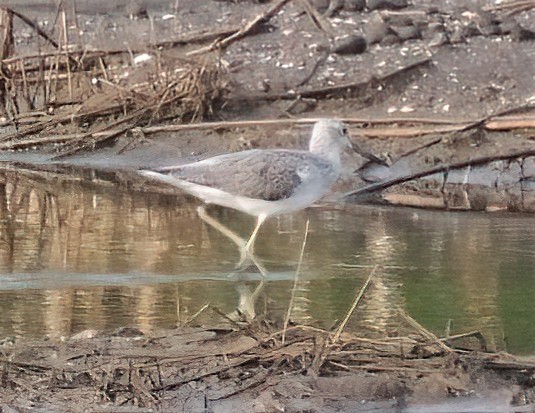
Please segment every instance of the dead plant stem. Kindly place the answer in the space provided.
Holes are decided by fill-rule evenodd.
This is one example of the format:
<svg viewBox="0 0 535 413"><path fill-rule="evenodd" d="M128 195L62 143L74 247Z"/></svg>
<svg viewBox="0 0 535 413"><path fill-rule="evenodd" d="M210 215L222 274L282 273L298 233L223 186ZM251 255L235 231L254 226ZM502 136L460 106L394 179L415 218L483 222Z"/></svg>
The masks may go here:
<svg viewBox="0 0 535 413"><path fill-rule="evenodd" d="M337 343L342 333L350 319L353 313L359 304L362 299L372 280L375 275L378 265L376 265L371 272L363 286L361 288L352 305L334 335L331 342L333 344Z"/></svg>
<svg viewBox="0 0 535 413"><path fill-rule="evenodd" d="M433 343L437 343L445 352L450 352L453 350L447 346L434 334L428 330L419 323L404 311L398 308L398 312L403 319L410 325L418 331L422 336L428 340Z"/></svg>
<svg viewBox="0 0 535 413"><path fill-rule="evenodd" d="M297 286L299 278L299 274L301 269L304 256L305 249L307 241L309 229L309 219L307 219L305 226L305 232L299 258L298 264L295 273L293 287L292 287L290 300L286 314L283 327L281 340L283 345L285 343L286 333L294 303Z"/></svg>

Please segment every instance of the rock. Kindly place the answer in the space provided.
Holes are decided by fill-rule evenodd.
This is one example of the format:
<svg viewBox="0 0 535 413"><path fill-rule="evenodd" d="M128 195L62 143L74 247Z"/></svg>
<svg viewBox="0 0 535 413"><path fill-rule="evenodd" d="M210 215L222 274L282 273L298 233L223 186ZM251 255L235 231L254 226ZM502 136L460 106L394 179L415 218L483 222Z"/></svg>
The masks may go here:
<svg viewBox="0 0 535 413"><path fill-rule="evenodd" d="M501 34L505 35L510 34L519 30L520 29L520 25L513 19L508 19L503 21L502 21L499 26L500 28Z"/></svg>
<svg viewBox="0 0 535 413"><path fill-rule="evenodd" d="M310 2L315 9L321 13L324 13L330 6L330 0L310 0Z"/></svg>
<svg viewBox="0 0 535 413"><path fill-rule="evenodd" d="M391 29L397 36L401 41L404 41L414 39L420 39L422 38L422 34L420 29L419 28L415 26L409 25L410 26L392 27Z"/></svg>
<svg viewBox="0 0 535 413"><path fill-rule="evenodd" d="M420 27L420 28L427 27L429 23L429 19L426 13L420 10L412 12L394 12L386 10L381 12L380 13L384 21L393 26L408 26L412 25Z"/></svg>
<svg viewBox="0 0 535 413"><path fill-rule="evenodd" d="M386 9L395 10L404 8L408 6L408 0L367 0L366 2L368 10L373 10Z"/></svg>
<svg viewBox="0 0 535 413"><path fill-rule="evenodd" d="M74 341L79 340L85 340L94 338L98 336L98 331L93 329L87 329L75 334L70 339Z"/></svg>
<svg viewBox="0 0 535 413"><path fill-rule="evenodd" d="M325 16L330 17L334 16L338 11L344 7L344 0L330 0L330 3L325 13L324 12Z"/></svg>
<svg viewBox="0 0 535 413"><path fill-rule="evenodd" d="M367 41L371 46L371 44L380 43L383 39L388 33L388 27L383 20L379 15L373 17L365 28L365 36Z"/></svg>
<svg viewBox="0 0 535 413"><path fill-rule="evenodd" d="M428 44L431 47L435 47L450 43L450 41L446 33L444 32L436 32L434 36L431 39Z"/></svg>
<svg viewBox="0 0 535 413"><path fill-rule="evenodd" d="M128 16L131 20L144 19L148 18L147 6L144 1L138 0L130 0L128 4L125 7L125 11Z"/></svg>
<svg viewBox="0 0 535 413"><path fill-rule="evenodd" d="M340 55L347 55L360 54L366 51L367 47L367 43L366 39L362 36L358 35L350 35L335 39L334 43L333 52Z"/></svg>
<svg viewBox="0 0 535 413"><path fill-rule="evenodd" d="M456 26L450 36L450 42L453 44L463 43L467 40L464 34L464 31L462 26Z"/></svg>
<svg viewBox="0 0 535 413"><path fill-rule="evenodd" d="M345 10L354 12L357 11L363 11L365 8L366 4L366 0L345 0L344 7Z"/></svg>
<svg viewBox="0 0 535 413"><path fill-rule="evenodd" d="M501 35L501 30L500 26L501 20L496 17L496 16L489 12L481 11L478 16L476 20L478 26L482 34L486 36L491 35Z"/></svg>
<svg viewBox="0 0 535 413"><path fill-rule="evenodd" d="M472 20L466 23L462 28L464 38L478 36L482 35L482 32L479 26L475 21Z"/></svg>
<svg viewBox="0 0 535 413"><path fill-rule="evenodd" d="M528 29L519 26L518 29L515 30L511 33L513 40L520 41L530 41L535 40L535 31Z"/></svg>
<svg viewBox="0 0 535 413"><path fill-rule="evenodd" d="M522 27L515 19L509 19L502 22L499 26L501 34L505 35L510 34L513 40L520 41L526 41L535 40L535 32L529 28Z"/></svg>
<svg viewBox="0 0 535 413"><path fill-rule="evenodd" d="M116 337L125 337L132 338L137 337L144 336L144 332L139 329L134 327L120 327L112 333L111 332L111 336Z"/></svg>
<svg viewBox="0 0 535 413"><path fill-rule="evenodd" d="M500 25L500 23L495 21L492 21L487 24L481 28L483 35L488 36L497 35L501 35L502 33Z"/></svg>
<svg viewBox="0 0 535 413"><path fill-rule="evenodd" d="M395 33L389 33L382 39L381 44L381 45L385 46L389 46L393 45L398 44L402 41L401 40Z"/></svg>

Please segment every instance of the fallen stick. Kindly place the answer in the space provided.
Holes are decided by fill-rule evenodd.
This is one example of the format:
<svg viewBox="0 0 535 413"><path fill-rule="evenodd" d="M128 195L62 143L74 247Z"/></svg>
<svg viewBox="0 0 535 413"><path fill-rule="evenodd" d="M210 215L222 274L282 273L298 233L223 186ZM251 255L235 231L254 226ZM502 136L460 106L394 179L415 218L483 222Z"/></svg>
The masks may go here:
<svg viewBox="0 0 535 413"><path fill-rule="evenodd" d="M518 129L522 129L535 128L535 117L530 117L522 118L520 117L516 118L508 117L501 119L492 119L486 122L484 126L488 130L501 131L505 130Z"/></svg>
<svg viewBox="0 0 535 413"><path fill-rule="evenodd" d="M447 346L434 334L425 328L419 323L414 319L402 310L399 308L398 312L403 319L410 325L414 328L425 338L431 342L431 344L436 343L446 352L451 352L452 350Z"/></svg>
<svg viewBox="0 0 535 413"><path fill-rule="evenodd" d="M317 28L324 32L326 34L331 37L334 36L334 33L328 22L326 20L316 9L310 2L309 0L299 0L306 13Z"/></svg>
<svg viewBox="0 0 535 413"><path fill-rule="evenodd" d="M381 366L377 364L350 366L329 360L328 362L333 365L337 367L341 368L347 371L361 370L374 371L392 371L407 372L430 373L436 373L436 369L428 369L415 367L411 367L399 366L400 367L392 366Z"/></svg>
<svg viewBox="0 0 535 413"><path fill-rule="evenodd" d="M528 6L535 7L535 2L532 0L520 0L518 1L511 1L503 4L499 4L494 6L491 6L483 7L484 12L485 11L498 11L511 9L518 8L522 8Z"/></svg>
<svg viewBox="0 0 535 413"><path fill-rule="evenodd" d="M355 94L355 91L367 88L375 89L384 82L390 81L400 75L413 70L419 69L432 63L432 58L425 58L396 70L383 76L379 77L374 76L367 80L363 81L340 84L326 87L282 93L272 94L260 94L252 96L247 96L248 100L256 99L272 101L273 100L292 100L298 98L324 98L334 96L344 96L350 94Z"/></svg>
<svg viewBox="0 0 535 413"><path fill-rule="evenodd" d="M168 40L155 43L149 45L155 49L164 48L170 48L181 45L185 45L195 43L199 43L218 39L224 36L229 36L234 34L239 30L235 29L228 28L210 32L194 33L186 37L180 39Z"/></svg>
<svg viewBox="0 0 535 413"><path fill-rule="evenodd" d="M450 164L436 166L422 171L380 182L368 185L362 188L361 188L344 193L341 198L375 192L386 189L392 186L400 184L409 181L438 173L445 172L451 170L480 165L496 161L527 157L528 156L535 156L535 148L529 148L510 153L509 154L485 156L471 159Z"/></svg>
<svg viewBox="0 0 535 413"><path fill-rule="evenodd" d="M483 335L480 331L470 331L472 332L468 332L454 335L450 335L446 337L440 339L442 342L449 343L450 341L462 339L464 338L475 337L478 341L481 347L481 350L485 352L487 351L487 344L485 339Z"/></svg>
<svg viewBox="0 0 535 413"><path fill-rule="evenodd" d="M231 35L239 30L227 28L211 32L197 32L183 38L168 40L150 44L149 47L154 49L167 48L171 48L175 46L191 44L192 43L199 43L219 38L225 36ZM146 53L147 49L129 49L91 50L84 49L80 50L72 50L68 51L69 55L78 57L89 58L95 58L125 54L129 55L131 54ZM41 52L43 53L14 56L2 60L5 64L15 63L19 61L55 57L57 52Z"/></svg>
<svg viewBox="0 0 535 413"><path fill-rule="evenodd" d="M250 34L256 27L258 24L265 23L272 17L280 11L290 0L281 0L254 18L241 29L223 39L214 41L211 45L200 48L186 53L186 56L192 56L209 52L219 49L223 49L227 47L232 43Z"/></svg>
<svg viewBox="0 0 535 413"><path fill-rule="evenodd" d="M453 132L465 130L478 123L489 130L506 130L520 128L535 127L535 119L530 116L508 116L490 115L486 123L481 119L445 119L414 117L380 118L345 118L339 119L349 125L364 124L368 125L409 124L422 124L418 126L372 127L358 129L358 136L373 138L407 138L432 134ZM38 113L43 117L48 117L46 121L35 119L21 120L16 123L30 125L26 129L0 137L0 142L12 141L0 145L0 149L13 149L48 143L87 138L102 138L118 134L117 130L100 131L83 134L58 135L39 137L33 137L27 140L19 140L27 135L36 133L48 127L84 117L98 116L100 114L104 116L111 114L110 110L119 110L123 107L117 107L110 108L104 113L101 109L88 113L82 113L56 118L42 112ZM298 119L279 119L244 121L205 122L188 124L162 125L141 127L140 131L146 135L167 132L174 132L198 130L212 130L228 128L248 127L306 125L316 122L320 118L302 118ZM392 182L388 181L375 184L356 190L355 194L362 192L371 192L429 174L485 162L491 158L485 158L481 160L472 160L467 163L455 164L448 166L441 166L405 177L401 177ZM13 121L0 122L0 127L13 125ZM500 158L507 159L518 155L514 153ZM25 113L18 118L26 117ZM33 116L29 112L28 117Z"/></svg>

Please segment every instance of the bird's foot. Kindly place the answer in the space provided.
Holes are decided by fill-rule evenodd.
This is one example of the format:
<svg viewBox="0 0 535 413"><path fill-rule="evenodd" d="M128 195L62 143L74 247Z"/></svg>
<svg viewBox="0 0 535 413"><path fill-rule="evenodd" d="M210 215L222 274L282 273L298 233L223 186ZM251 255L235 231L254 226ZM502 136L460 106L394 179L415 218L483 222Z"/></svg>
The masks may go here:
<svg viewBox="0 0 535 413"><path fill-rule="evenodd" d="M267 275L267 270L260 262L257 258L254 252L253 248L247 246L244 248L240 248L240 259L235 268L239 271L243 270L248 266L252 264L256 267L263 276Z"/></svg>

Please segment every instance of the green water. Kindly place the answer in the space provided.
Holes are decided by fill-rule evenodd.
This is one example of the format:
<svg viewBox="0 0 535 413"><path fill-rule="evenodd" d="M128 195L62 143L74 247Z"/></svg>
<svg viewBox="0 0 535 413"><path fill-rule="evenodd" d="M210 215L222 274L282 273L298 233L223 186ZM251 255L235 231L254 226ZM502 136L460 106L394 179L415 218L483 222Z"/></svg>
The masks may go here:
<svg viewBox="0 0 535 413"><path fill-rule="evenodd" d="M196 214L197 202L188 198L128 192L114 187L58 180L38 181L32 178L7 175L0 179L0 339L12 336L68 336L87 329L109 329L121 326L134 326L146 329L174 327L187 321L208 303L212 307L196 316L194 323L214 323L248 300L260 277L253 271L230 275L239 256L234 244L201 221ZM478 329L482 332L490 349L525 354L535 354L535 314L532 309L535 296L535 218L527 215L446 212L330 204L288 216L271 219L262 229L256 245L257 255L270 271L263 289L256 299L253 314L281 322L287 310L299 255L303 241L306 219L311 221L296 292L292 321L330 329L342 319L373 268L377 266L375 279L347 327L368 336L406 334L408 326L398 316L398 309L402 309L438 336L444 336L448 322L451 335ZM245 237L252 229L254 220L237 212L211 207L208 213Z"/></svg>

